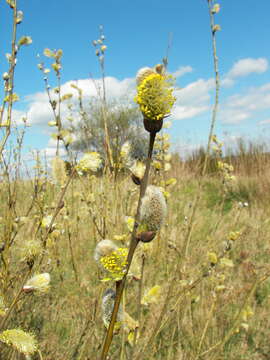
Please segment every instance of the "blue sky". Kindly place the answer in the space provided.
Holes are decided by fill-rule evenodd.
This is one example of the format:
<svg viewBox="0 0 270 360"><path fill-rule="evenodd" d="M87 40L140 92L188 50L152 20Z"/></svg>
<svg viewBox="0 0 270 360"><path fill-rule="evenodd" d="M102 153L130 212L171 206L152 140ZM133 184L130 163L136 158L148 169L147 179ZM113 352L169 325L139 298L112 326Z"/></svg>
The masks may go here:
<svg viewBox="0 0 270 360"><path fill-rule="evenodd" d="M177 75L177 84L181 89L177 91L177 103L172 117L173 123L170 131L174 145L181 151L206 143L213 100L213 67L211 38L208 12L206 0L128 1L119 0L89 1L85 0L79 1L32 0L22 1L18 0L18 9L23 11L24 19L18 28L18 38L22 35L30 35L33 41L30 46L22 48L18 58L15 77L15 89L22 100L15 105L14 119L18 120L26 112L31 126L26 137L25 148L47 149L52 153L55 145L50 138L47 124L52 118L44 91L43 77L37 66L37 53L42 54L44 48L63 49L63 58L62 81L64 89L69 92L70 82L77 80L79 85L83 87L86 97L95 95L93 85L89 79L91 74L96 80L100 78L99 66L91 42L99 37L99 25L103 24L107 48L105 58L106 84L108 93L117 97L134 92L134 80L137 70L144 66L153 66L165 56L169 37L172 33L172 44L169 54L169 71ZM270 31L269 22L270 4L269 0L261 0L255 4L254 0L240 0L236 1L220 0L221 10L215 17L215 22L221 26L221 31L217 33L217 46L222 84L216 133L227 141L232 142L239 137L268 140L270 123L270 88L269 71L270 49L269 45ZM10 49L12 12L4 0L0 4L0 73L6 72L8 67L5 55ZM50 84L54 86L53 74L50 73Z"/></svg>

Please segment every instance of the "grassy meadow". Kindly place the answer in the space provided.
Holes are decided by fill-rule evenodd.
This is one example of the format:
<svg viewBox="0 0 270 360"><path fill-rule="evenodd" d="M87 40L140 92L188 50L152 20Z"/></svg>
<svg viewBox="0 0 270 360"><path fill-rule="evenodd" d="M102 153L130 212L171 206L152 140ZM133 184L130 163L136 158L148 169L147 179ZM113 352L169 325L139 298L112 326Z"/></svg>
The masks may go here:
<svg viewBox="0 0 270 360"><path fill-rule="evenodd" d="M142 68L137 75L137 94L135 98L141 118L141 127L135 128L131 121L128 130L136 129L132 139L139 142L143 130L149 136L148 155L140 161L130 157L130 143L123 140L126 131L111 137L115 124L110 124L111 115L105 94L104 59L106 48L102 26L100 38L93 43L102 75L103 87L98 95L99 105L95 124L100 125L97 132L102 135L97 146L79 151L72 147L75 118L83 123L92 116L83 105L83 92L75 83L70 86L76 94L62 94L62 50L44 49L45 61L38 64L52 111L52 118L47 125L54 129L55 155L52 159L44 159L37 151L33 167L24 170L24 137L27 130L27 118L23 118L23 127L12 122L13 104L20 99L14 91L16 61L22 47L32 43L31 36L17 37L16 28L23 20L23 13L17 9L17 0L7 0L7 6L13 17L11 50L8 56L8 71L3 74L3 97L0 112L0 343L0 360L249 360L270 360L270 279L270 210L269 206L270 172L270 156L264 146L239 142L237 148L228 151L214 134L215 123L219 99L219 79L216 34L221 28L214 20L221 7L216 1L208 0L216 86L214 104L207 148L196 151L184 160L170 149L171 143L162 120L170 115L174 102L172 78L166 72L167 58L153 68ZM132 112L128 106L119 124L126 126L125 121ZM51 89L48 76L50 67L56 86ZM62 118L62 107L69 110L68 119Z"/></svg>
<svg viewBox="0 0 270 360"><path fill-rule="evenodd" d="M139 244L124 296L124 308L133 319L139 319L139 331L135 348L128 339L130 332L121 329L113 338L109 359L161 359L267 359L269 352L269 309L270 293L269 272L269 210L267 194L270 184L268 175L270 163L264 165L264 175L248 169L255 175L249 176L242 172L236 173L236 179L232 187L225 191L222 176L217 172L206 175L201 186L199 199L192 226L189 244L187 249L187 235L190 231L189 224L193 205L198 193L198 173L190 171L190 164L172 160L172 169L164 175L166 179L175 178L178 183L168 187L168 213L164 226L153 241L148 244ZM12 246L1 251L1 285L5 304L10 304L28 277L35 273L51 273L51 283L49 291L40 294L22 293L4 327L8 329L19 328L35 334L43 359L98 359L104 338L105 328L102 319L102 295L107 288L114 286L112 282L102 282L103 274L93 257L95 246L102 239L111 239L122 247L126 247L130 237L125 216L134 216L134 209L138 199L138 186L134 184L128 174L124 174L115 182L111 174L100 176L91 175L73 179L66 192L65 198L51 231L46 237L46 226L41 225L43 219L55 213L63 188L44 177L35 181L1 182L1 223L2 242L6 237L13 240ZM46 240L46 247L31 265L26 259L28 242L35 239L42 243ZM12 348L1 345L1 359L20 359L25 358ZM158 285L161 291L148 298L148 302L140 304L148 290ZM151 172L151 183L158 183L161 175ZM260 167L260 158L251 166ZM10 195L16 202L11 204Z"/></svg>

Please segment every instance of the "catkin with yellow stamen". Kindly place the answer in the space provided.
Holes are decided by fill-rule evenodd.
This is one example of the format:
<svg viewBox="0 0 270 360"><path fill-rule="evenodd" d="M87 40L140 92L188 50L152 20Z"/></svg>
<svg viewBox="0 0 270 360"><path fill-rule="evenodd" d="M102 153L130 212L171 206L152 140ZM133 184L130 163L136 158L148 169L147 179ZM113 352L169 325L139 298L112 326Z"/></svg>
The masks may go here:
<svg viewBox="0 0 270 360"><path fill-rule="evenodd" d="M101 240L97 245L94 252L94 258L98 264L100 266L108 273L110 277L102 280L104 281L111 280L111 279L116 281L121 279L124 275L126 271L127 259L128 249L126 248L119 247L110 240Z"/></svg>
<svg viewBox="0 0 270 360"><path fill-rule="evenodd" d="M173 95L173 81L171 76L163 74L159 74L155 72L153 72L146 76L141 76L139 83L137 79L137 94L135 98L135 102L140 106L140 109L144 117L144 121L158 121L158 122L162 121L164 117L168 116L176 99ZM146 131L149 131L146 125ZM160 128L162 125L160 123ZM156 130L156 132L160 130Z"/></svg>

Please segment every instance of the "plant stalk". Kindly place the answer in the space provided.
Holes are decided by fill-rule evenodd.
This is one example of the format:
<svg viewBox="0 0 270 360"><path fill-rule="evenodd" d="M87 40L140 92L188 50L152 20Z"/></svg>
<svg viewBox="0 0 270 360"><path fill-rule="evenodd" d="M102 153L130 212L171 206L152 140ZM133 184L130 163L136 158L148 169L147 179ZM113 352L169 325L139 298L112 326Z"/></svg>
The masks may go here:
<svg viewBox="0 0 270 360"><path fill-rule="evenodd" d="M148 182L149 175L152 156L153 149L155 140L156 132L151 132L149 137L149 141L148 154L144 176L140 186L140 193L139 198L133 231L131 236L131 240L128 254L127 259L127 265L126 272L124 276L121 280L116 283L116 296L113 310L109 327L107 331L106 336L103 347L101 356L100 360L106 360L107 355L112 341L113 335L114 326L116 321L119 308L128 272L137 246L139 241L136 236L137 229L139 225L139 221L141 202L146 190Z"/></svg>

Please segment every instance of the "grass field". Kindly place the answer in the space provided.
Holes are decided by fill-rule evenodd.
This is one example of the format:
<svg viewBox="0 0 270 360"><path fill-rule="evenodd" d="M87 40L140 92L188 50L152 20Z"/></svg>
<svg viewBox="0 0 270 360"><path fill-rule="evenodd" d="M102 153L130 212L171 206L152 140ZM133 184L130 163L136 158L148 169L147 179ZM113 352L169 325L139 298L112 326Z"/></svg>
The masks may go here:
<svg viewBox="0 0 270 360"><path fill-rule="evenodd" d="M203 180L188 247L187 236L190 231L189 222L194 202L198 192L198 173L190 171L190 164L175 162L170 173L166 172L166 178L175 178L178 183L168 188L168 214L164 225L156 238L148 245L140 244L134 259L133 276L128 277L124 298L124 308L133 319L139 319L139 330L133 359L267 359L269 352L269 302L270 298L269 267L269 208L266 194L270 184L268 174L269 163L264 166L265 175L248 176L240 171L231 187L225 191L222 176L217 172L207 175ZM111 174L100 176L88 176L73 179L65 195L64 203L49 234L42 221L54 214L62 187L44 177L37 181L1 182L1 233L3 243L7 238L12 244L1 251L1 285L4 304L11 304L27 275L37 273L51 273L51 285L49 291L42 294L34 292L22 293L4 327L8 329L19 328L36 335L43 359L96 359L101 351L105 330L102 320L102 297L105 289L115 287L113 282L102 282L103 274L93 257L96 243L104 238L113 240L122 247L127 247L130 236L125 217L134 215L139 190L128 174L123 174L116 183ZM128 329L124 328L114 337L109 359L129 359L134 347L130 335L132 325L128 324ZM29 240L40 242L44 247L38 256L29 261ZM1 359L19 359L21 355L11 348L1 345ZM152 288L158 285L161 289L148 298L148 304L141 304L140 299ZM160 176L152 173L151 183L160 182ZM259 159L252 166L260 166ZM16 199L15 205L11 200Z"/></svg>

